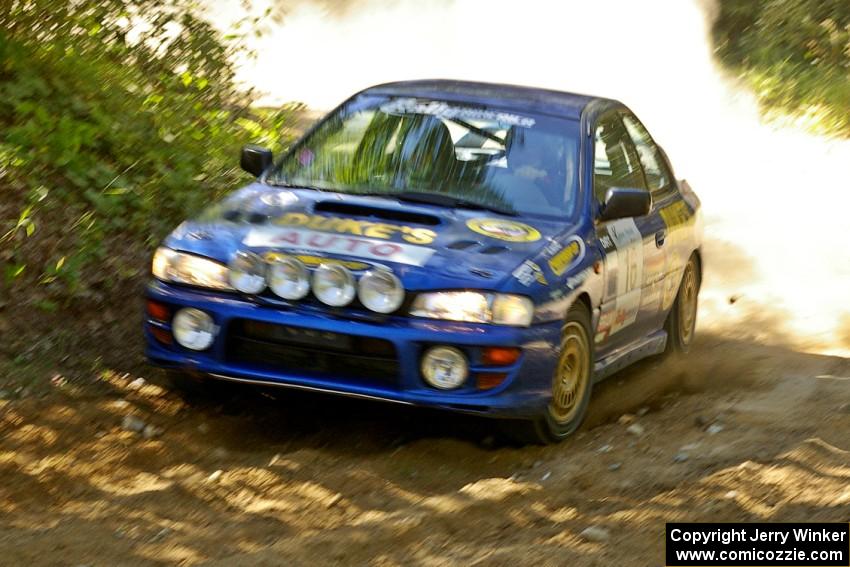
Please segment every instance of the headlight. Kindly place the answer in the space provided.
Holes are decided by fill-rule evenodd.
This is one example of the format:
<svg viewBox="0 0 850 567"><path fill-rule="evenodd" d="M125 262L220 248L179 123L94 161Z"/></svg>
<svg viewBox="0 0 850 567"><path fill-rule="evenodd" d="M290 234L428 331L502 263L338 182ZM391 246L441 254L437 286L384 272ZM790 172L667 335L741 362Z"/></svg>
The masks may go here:
<svg viewBox="0 0 850 567"><path fill-rule="evenodd" d="M533 319L534 309L532 301L525 296L467 291L449 291L421 294L416 298L409 313L414 316L465 322L488 323L528 327Z"/></svg>
<svg viewBox="0 0 850 567"><path fill-rule="evenodd" d="M288 300L299 300L306 296L309 292L310 287L309 274L304 264L296 258L292 257L287 257L276 260L270 264L268 271L268 284L272 291L277 295Z"/></svg>
<svg viewBox="0 0 850 567"><path fill-rule="evenodd" d="M354 277L348 269L341 265L323 263L313 273L313 292L320 301L330 306L339 307L349 304L354 298L356 293Z"/></svg>
<svg viewBox="0 0 850 567"><path fill-rule="evenodd" d="M164 281L191 285L213 289L228 290L233 289L228 282L228 270L226 266L215 261L197 256L176 251L166 247L160 247L155 252L152 263L152 272L155 277Z"/></svg>
<svg viewBox="0 0 850 567"><path fill-rule="evenodd" d="M212 345L216 331L215 325L211 316L200 310L193 308L184 308L177 312L172 323L172 332L177 342L182 346L189 349L199 351L207 349Z"/></svg>
<svg viewBox="0 0 850 567"><path fill-rule="evenodd" d="M451 389L456 388L463 384L468 374L468 366L466 358L460 350L454 347L446 346L437 346L429 349L422 358L421 365L421 372L427 383L436 388L443 389Z"/></svg>
<svg viewBox="0 0 850 567"><path fill-rule="evenodd" d="M362 304L372 311L385 314L395 311L402 303L404 299L404 289L399 279L388 269L374 269L369 271L360 278L358 290L358 296Z"/></svg>
<svg viewBox="0 0 850 567"><path fill-rule="evenodd" d="M248 294L257 294L264 290L266 286L266 278L267 264L259 255L249 252L240 251L235 254L229 265L229 280L232 286L239 291Z"/></svg>
<svg viewBox="0 0 850 567"><path fill-rule="evenodd" d="M525 327L529 326L533 318L534 310L532 301L528 298L523 296L503 294L495 295L491 306L492 312L493 322L499 324Z"/></svg>

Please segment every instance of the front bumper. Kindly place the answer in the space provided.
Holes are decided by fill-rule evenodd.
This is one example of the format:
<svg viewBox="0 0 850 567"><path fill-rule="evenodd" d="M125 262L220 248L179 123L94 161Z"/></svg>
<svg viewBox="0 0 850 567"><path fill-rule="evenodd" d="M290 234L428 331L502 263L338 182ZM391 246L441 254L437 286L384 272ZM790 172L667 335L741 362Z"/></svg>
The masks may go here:
<svg viewBox="0 0 850 567"><path fill-rule="evenodd" d="M170 333L170 322L157 320L146 314L144 326L147 359L155 366L209 375L214 378L316 391L502 417L533 417L543 412L551 397L551 377L554 371L561 323L546 323L524 329L403 317L377 317L362 313L332 310L310 305L272 305L235 295L215 293L152 281L147 288L145 297L169 307L171 314L183 307L193 307L210 313L219 329L213 345L204 352L190 351L174 342L167 344L161 340L162 335ZM382 371L373 373L362 369L371 360L355 349L345 354L336 353L332 348L315 347L315 359L294 369L287 359L247 359L234 355L234 346L242 340L236 333L247 321L254 325L280 325L295 329L300 333L352 338L356 345L377 341L392 345L393 354L381 359ZM420 358L427 348L436 344L453 345L464 351L470 361L470 377L465 385L455 390L441 391L428 386L420 376ZM508 346L522 348L522 356L510 366L486 366L480 363L480 349L487 346ZM476 389L476 377L481 373L501 373L506 377L499 386L485 390ZM303 345L296 345L296 351L303 358Z"/></svg>

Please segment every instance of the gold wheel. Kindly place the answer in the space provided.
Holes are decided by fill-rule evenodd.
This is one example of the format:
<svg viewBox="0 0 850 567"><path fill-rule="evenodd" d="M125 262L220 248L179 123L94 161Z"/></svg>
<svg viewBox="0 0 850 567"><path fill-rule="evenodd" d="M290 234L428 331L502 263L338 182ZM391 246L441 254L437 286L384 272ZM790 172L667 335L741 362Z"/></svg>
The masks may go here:
<svg viewBox="0 0 850 567"><path fill-rule="evenodd" d="M696 271L693 260L687 263L680 290L679 323L682 341L686 345L690 344L694 334L697 305L698 288Z"/></svg>
<svg viewBox="0 0 850 567"><path fill-rule="evenodd" d="M590 370L589 365L589 341L585 329L578 322L568 322L564 328L560 354L553 382L553 396L549 408L550 415L555 422L562 425L568 423L573 420L578 412L586 390L588 386Z"/></svg>

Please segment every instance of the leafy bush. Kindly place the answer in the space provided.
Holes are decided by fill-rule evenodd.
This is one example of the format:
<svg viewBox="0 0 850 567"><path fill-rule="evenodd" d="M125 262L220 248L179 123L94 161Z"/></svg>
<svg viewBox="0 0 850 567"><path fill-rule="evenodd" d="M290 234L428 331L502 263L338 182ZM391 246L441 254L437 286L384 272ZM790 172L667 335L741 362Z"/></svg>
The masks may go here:
<svg viewBox="0 0 850 567"><path fill-rule="evenodd" d="M252 94L236 86L233 59L242 53L243 38L238 32L225 37L194 12L191 0L9 0L0 4L0 265L0 290L41 288L50 296L64 300L146 271L146 251L179 221L246 179L237 169L239 146L251 140L279 146L287 110L257 113L251 110Z"/></svg>
<svg viewBox="0 0 850 567"><path fill-rule="evenodd" d="M800 117L807 117L816 128L826 132L850 135L850 3L844 0L721 0L713 31L718 53L722 61L737 71L753 88L766 110L791 113Z"/></svg>

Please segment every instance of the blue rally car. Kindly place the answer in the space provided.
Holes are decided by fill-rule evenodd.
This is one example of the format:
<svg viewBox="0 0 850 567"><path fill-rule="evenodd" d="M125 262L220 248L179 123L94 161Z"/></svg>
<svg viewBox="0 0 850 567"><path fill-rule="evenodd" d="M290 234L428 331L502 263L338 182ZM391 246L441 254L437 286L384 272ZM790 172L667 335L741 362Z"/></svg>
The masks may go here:
<svg viewBox="0 0 850 567"><path fill-rule="evenodd" d="M700 203L686 183L677 181L666 156L631 110L615 100L515 86L437 80L384 84L357 93L324 118L276 162L265 148L246 146L240 164L258 179L178 227L155 253L146 298L146 355L179 388L212 386L219 380L286 387L448 409L502 418L511 430L539 442L558 441L573 432L583 420L594 383L640 358L670 350L686 352L693 339L702 267Z"/></svg>

